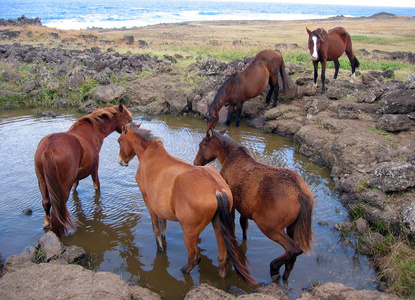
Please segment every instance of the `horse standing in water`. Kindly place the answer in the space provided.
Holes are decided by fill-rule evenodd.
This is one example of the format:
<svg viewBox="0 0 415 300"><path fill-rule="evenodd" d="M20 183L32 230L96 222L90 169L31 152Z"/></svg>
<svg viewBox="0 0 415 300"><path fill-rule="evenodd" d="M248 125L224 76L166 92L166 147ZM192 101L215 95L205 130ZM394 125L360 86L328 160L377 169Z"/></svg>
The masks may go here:
<svg viewBox="0 0 415 300"><path fill-rule="evenodd" d="M72 217L67 208L66 203L70 193L71 187L75 191L79 181L91 175L94 187L97 191L101 188L98 176L99 154L104 138L114 131L121 133L122 127L132 121L132 116L128 109L121 104L118 106L110 106L106 108L96 110L90 114L81 118L69 128L66 132L50 134L43 138L40 142L35 153L35 169L42 198L42 204L45 211L44 223L43 227L51 229L59 237L63 236L69 228L74 228Z"/></svg>
<svg viewBox="0 0 415 300"><path fill-rule="evenodd" d="M280 244L285 249L286 253L270 262L270 272L272 279L276 281L280 279L279 268L285 264L285 271L282 279L287 280L294 266L297 256L303 253L307 253L311 250L312 234L311 222L314 203L314 197L310 189L300 175L291 169L275 167L256 161L247 149L224 135L225 130L219 132L209 129L199 146L199 150L194 161L194 165L204 165L217 158L222 165L221 174L228 184L234 197L234 207L241 213L240 222L243 232L243 239L247 238L248 219L253 219L262 232L270 239Z"/></svg>
<svg viewBox="0 0 415 300"><path fill-rule="evenodd" d="M326 61L334 61L335 69L334 79L336 79L338 74L340 64L339 63L338 58L345 52L350 62L352 71L352 76L355 76L355 69L361 65L353 53L351 37L345 29L341 27L337 27L328 31L328 33L322 28L315 29L312 33L307 27L306 29L309 36L308 47L310 51L313 62L314 70L314 83L317 84L318 70L318 64L320 61L322 69L321 73L322 87L322 94L325 94L325 81Z"/></svg>
<svg viewBox="0 0 415 300"><path fill-rule="evenodd" d="M127 166L129 161L136 155L140 163L135 177L151 217L154 232L158 251L163 251L162 241L165 237L166 229L166 220L179 222L183 231L184 243L188 252L188 260L181 270L185 273L189 273L201 260L197 243L201 233L211 221L217 241L218 251L219 276L223 278L227 275L227 263L230 258L238 274L248 283L256 283L255 279L250 275L246 265L246 257L237 242L234 231L234 219L231 214L233 203L233 199L229 187L214 167L202 167L194 166L178 158L169 155L162 143L162 139L154 135L148 130L142 128L138 125L131 123L123 128L119 141L120 149L118 162L123 166Z"/></svg>
<svg viewBox="0 0 415 300"><path fill-rule="evenodd" d="M266 98L266 104L270 102L273 92L274 94L274 101L272 107L276 107L279 89L278 78L280 72L284 88L284 92L287 97L288 86L284 63L281 53L276 50L265 50L258 53L245 70L233 74L225 81L219 89L214 99L208 108L206 116L207 120L207 128L214 128L219 120L219 111L227 102L229 107L226 123L227 127L230 123L236 107L235 123L238 128L240 119L243 103L248 100L261 94L265 89L269 82L270 88Z"/></svg>

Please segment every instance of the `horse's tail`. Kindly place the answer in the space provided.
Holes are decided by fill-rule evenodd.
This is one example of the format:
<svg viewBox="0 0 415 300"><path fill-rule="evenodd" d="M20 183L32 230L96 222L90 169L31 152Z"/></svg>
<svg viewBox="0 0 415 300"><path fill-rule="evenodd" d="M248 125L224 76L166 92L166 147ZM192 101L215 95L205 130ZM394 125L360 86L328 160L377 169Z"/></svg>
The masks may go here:
<svg viewBox="0 0 415 300"><path fill-rule="evenodd" d="M298 243L302 251L308 254L312 250L311 243L313 240L312 226L312 222L313 196L311 195L302 193L299 198L300 206L300 212L296 221L294 225L295 226L294 235L293 239Z"/></svg>
<svg viewBox="0 0 415 300"><path fill-rule="evenodd" d="M360 66L360 63L356 57L354 55L354 67L357 68Z"/></svg>
<svg viewBox="0 0 415 300"><path fill-rule="evenodd" d="M284 95L287 101L288 99L288 91L289 87L288 86L288 82L287 77L288 79L286 72L284 60L283 59L281 54L281 58L280 75L283 83Z"/></svg>
<svg viewBox="0 0 415 300"><path fill-rule="evenodd" d="M247 259L244 253L239 246L236 239L235 234L235 228L234 219L230 212L228 196L224 191L220 193L216 193L216 197L218 202L218 211L219 221L223 238L225 243L226 249L237 272L246 282L254 284L257 282L250 274L248 269L246 265Z"/></svg>
<svg viewBox="0 0 415 300"><path fill-rule="evenodd" d="M52 151L45 151L42 157L42 161L45 181L50 202L52 208L50 214L50 225L51 229L58 237L62 237L66 233L68 229L74 227L71 217L66 205L65 192L63 191L58 168L54 159Z"/></svg>

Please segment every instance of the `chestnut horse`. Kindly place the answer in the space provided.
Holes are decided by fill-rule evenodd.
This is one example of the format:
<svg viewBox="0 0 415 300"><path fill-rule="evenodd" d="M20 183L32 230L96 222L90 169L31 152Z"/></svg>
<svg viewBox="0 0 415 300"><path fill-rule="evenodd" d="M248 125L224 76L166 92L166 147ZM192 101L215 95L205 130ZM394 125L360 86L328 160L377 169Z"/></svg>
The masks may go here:
<svg viewBox="0 0 415 300"><path fill-rule="evenodd" d="M287 83L287 77L282 56L280 52L276 50L265 50L258 53L250 64L242 71L237 72L230 76L222 85L219 89L212 103L208 106L208 110L206 114L207 122L207 128L214 128L219 120L219 110L226 104L230 105L226 121L226 125L230 124L232 116L236 108L235 122L237 127L239 126L240 118L244 102L262 93L266 88L269 82L270 88L266 98L266 103L269 103L273 92L274 94L274 101L272 107L277 106L277 101L279 89L278 76L280 72L284 88L285 95L287 95L288 84Z"/></svg>
<svg viewBox="0 0 415 300"><path fill-rule="evenodd" d="M234 199L234 205L240 214L240 222L243 232L243 239L247 238L248 219L254 220L262 232L270 239L280 244L285 249L286 253L270 262L270 272L272 279L276 281L280 279L279 268L285 264L285 271L282 279L287 280L294 266L297 256L304 252L308 254L311 249L312 235L311 221L314 202L314 197L310 189L303 179L294 170L272 166L256 161L246 148L240 145L228 137L224 136L226 129L220 132L209 129L199 146L199 150L194 161L194 165L204 165L218 158L222 166L221 174L231 189Z"/></svg>
<svg viewBox="0 0 415 300"><path fill-rule="evenodd" d="M123 128L119 141L120 149L118 161L123 166L127 166L129 161L136 155L140 163L135 178L142 194L145 203L150 214L158 251L163 251L162 241L165 237L166 229L166 220L179 222L183 231L184 243L188 253L188 261L181 269L183 273L189 273L201 261L197 243L199 236L209 223L212 222L217 242L218 252L219 276L223 278L227 275L227 263L229 256L237 272L246 282L255 283L255 279L250 275L246 265L246 258L239 246L235 237L233 217L231 214L233 202L232 194L227 184L214 167L198 167L170 155L163 146L161 138L153 135L150 130L139 128L141 124L137 125L132 123Z"/></svg>
<svg viewBox="0 0 415 300"><path fill-rule="evenodd" d="M353 53L351 37L345 29L341 27L337 27L332 29L327 33L324 29L320 28L317 29L312 32L307 28L306 29L309 36L308 47L310 51L313 62L314 70L314 83L317 84L318 70L318 64L320 61L322 69L321 73L322 87L322 94L325 94L325 81L326 61L334 61L335 69L334 79L336 79L338 74L340 64L338 60L341 55L345 52L350 62L352 71L352 76L355 77L355 69L361 65Z"/></svg>
<svg viewBox="0 0 415 300"><path fill-rule="evenodd" d="M68 131L60 133L55 133L48 135L41 140L35 153L35 169L42 198L42 204L45 211L44 223L43 227L51 229L59 237L63 236L69 228L74 228L72 217L67 208L66 203L70 193L71 187L75 191L79 181L91 175L95 189L99 191L100 185L98 174L99 154L104 138L114 131L121 133L122 126L131 122L132 116L128 109L121 104L118 106L110 106L106 108L96 110L90 114L81 118L70 127Z"/></svg>

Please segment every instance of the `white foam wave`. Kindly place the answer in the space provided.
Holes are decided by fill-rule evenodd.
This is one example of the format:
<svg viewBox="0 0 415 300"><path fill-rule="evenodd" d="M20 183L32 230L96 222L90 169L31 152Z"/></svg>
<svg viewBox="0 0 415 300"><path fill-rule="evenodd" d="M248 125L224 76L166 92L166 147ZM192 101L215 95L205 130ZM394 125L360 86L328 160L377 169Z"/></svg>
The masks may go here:
<svg viewBox="0 0 415 300"><path fill-rule="evenodd" d="M201 21L250 20L271 20L275 21L282 20L297 20L318 19L334 17L331 15L323 16L315 14L288 14L276 13L252 14L248 13L222 14L218 14L214 13L210 14L205 13L201 14L200 11L184 11L177 13L155 13L141 14L134 19L122 20L118 15L90 15L74 19L58 20L52 20L44 23L43 25L54 28L67 30L72 29L78 30L92 28L124 28L138 27L150 25L154 25L164 23L172 23L196 21Z"/></svg>

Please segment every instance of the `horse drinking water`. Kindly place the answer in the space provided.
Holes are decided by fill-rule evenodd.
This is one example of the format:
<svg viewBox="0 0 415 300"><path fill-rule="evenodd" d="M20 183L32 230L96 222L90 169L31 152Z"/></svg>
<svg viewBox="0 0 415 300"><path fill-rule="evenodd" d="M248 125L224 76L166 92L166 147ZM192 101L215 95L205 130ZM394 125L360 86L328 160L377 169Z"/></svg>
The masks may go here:
<svg viewBox="0 0 415 300"><path fill-rule="evenodd" d="M35 169L42 198L42 204L45 211L44 223L43 228L49 228L60 237L64 235L69 228L74 226L69 212L66 205L70 193L71 187L75 191L79 181L91 175L95 189L99 191L100 185L98 174L99 154L104 138L114 131L121 133L122 126L132 121L132 116L128 109L121 104L118 106L110 106L106 108L96 110L90 114L81 118L70 127L68 131L60 133L55 133L48 135L41 140L35 153Z"/></svg>
<svg viewBox="0 0 415 300"><path fill-rule="evenodd" d="M188 253L188 260L181 270L185 273L189 273L201 261L197 243L199 236L209 223L212 222L217 242L218 252L219 276L223 278L227 275L227 263L229 256L237 272L244 280L250 283L255 283L255 279L250 275L246 265L246 259L245 255L237 243L234 231L234 220L231 214L233 203L232 194L227 184L214 167L202 167L194 166L178 158L171 156L163 146L161 138L155 136L148 130L142 128L138 125L131 123L123 128L119 141L120 149L118 162L123 166L127 166L129 161L136 155L140 163L135 177L150 215L158 251L163 251L162 241L165 237L166 229L166 220L179 222L183 231L184 243Z"/></svg>
<svg viewBox="0 0 415 300"><path fill-rule="evenodd" d="M352 76L355 76L355 69L361 65L353 53L351 37L345 29L341 27L337 27L328 31L328 33L322 28L315 29L312 33L307 27L306 29L309 36L308 47L310 51L313 62L314 72L314 83L317 84L318 70L318 64L320 61L322 69L321 73L322 87L322 94L325 94L325 81L326 61L334 61L335 69L334 79L336 79L338 74L340 64L338 60L341 55L345 52L350 62L352 70Z"/></svg>
<svg viewBox="0 0 415 300"><path fill-rule="evenodd" d="M266 104L270 102L272 94L274 92L274 101L272 107L277 106L277 101L279 89L278 77L280 73L283 84L285 96L287 97L287 92L288 86L287 81L287 77L282 56L280 52L276 50L265 50L258 53L250 64L242 71L237 72L230 76L222 85L219 89L213 101L209 106L206 114L207 122L207 128L214 128L219 120L219 110L228 102L229 109L226 121L226 125L230 124L232 116L236 108L235 122L237 128L239 125L241 113L244 102L252 98L257 96L263 92L269 83L270 87L269 91L266 97Z"/></svg>
<svg viewBox="0 0 415 300"><path fill-rule="evenodd" d="M220 173L231 189L234 199L234 206L240 213L240 222L243 232L243 239L247 238L248 219L253 219L262 232L270 239L280 244L285 249L285 253L270 263L270 272L272 279L276 281L280 279L279 268L285 264L285 271L282 279L287 280L294 266L297 256L304 252L308 253L311 249L312 235L311 222L314 199L312 192L300 175L291 169L275 167L256 161L247 149L224 135L225 130L219 132L209 129L199 146L199 150L194 161L194 165L204 165L218 158L222 166Z"/></svg>

